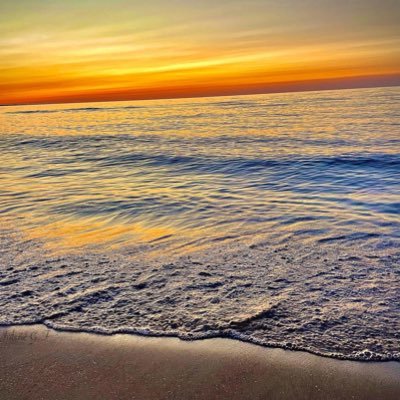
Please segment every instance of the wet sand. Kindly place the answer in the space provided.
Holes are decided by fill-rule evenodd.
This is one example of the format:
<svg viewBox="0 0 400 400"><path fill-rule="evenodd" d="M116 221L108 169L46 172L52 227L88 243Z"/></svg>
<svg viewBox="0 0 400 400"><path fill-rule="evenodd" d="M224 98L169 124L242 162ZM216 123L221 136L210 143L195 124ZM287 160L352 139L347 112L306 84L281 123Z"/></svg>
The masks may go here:
<svg viewBox="0 0 400 400"><path fill-rule="evenodd" d="M229 339L210 339L195 341L184 341L174 338L154 338L123 334L110 336L82 333L59 332L37 325L0 328L0 398L9 400L64 399L236 399L381 399L387 400L400 398L400 362L359 362L338 360L316 356L308 353L266 348Z"/></svg>

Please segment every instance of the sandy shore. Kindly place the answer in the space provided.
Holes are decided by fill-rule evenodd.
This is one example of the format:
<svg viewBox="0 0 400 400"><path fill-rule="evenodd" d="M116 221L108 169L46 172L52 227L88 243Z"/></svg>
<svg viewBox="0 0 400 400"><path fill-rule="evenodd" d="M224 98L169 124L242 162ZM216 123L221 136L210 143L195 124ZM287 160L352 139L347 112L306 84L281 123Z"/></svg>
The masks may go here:
<svg viewBox="0 0 400 400"><path fill-rule="evenodd" d="M400 398L400 362L368 363L338 360L320 357L307 353L265 348L228 339L209 339L200 341L186 342L172 338L152 338L129 335L102 336L93 334L58 332L37 325L5 328L0 328L0 399L13 399L63 399L237 399L383 399L387 400Z"/></svg>

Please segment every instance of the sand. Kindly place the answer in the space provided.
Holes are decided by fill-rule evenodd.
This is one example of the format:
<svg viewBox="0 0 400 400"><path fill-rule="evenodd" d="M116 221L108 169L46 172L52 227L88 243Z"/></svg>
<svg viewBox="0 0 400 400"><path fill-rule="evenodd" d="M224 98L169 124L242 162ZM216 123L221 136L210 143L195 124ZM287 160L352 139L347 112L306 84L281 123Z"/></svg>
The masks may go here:
<svg viewBox="0 0 400 400"><path fill-rule="evenodd" d="M317 356L309 353L268 348L228 339L210 339L194 341L184 341L174 338L154 338L123 334L109 336L83 333L62 332L51 330L41 325L0 328L0 398L9 400L64 399L218 399L369 399L400 399L400 362L368 362L346 361Z"/></svg>

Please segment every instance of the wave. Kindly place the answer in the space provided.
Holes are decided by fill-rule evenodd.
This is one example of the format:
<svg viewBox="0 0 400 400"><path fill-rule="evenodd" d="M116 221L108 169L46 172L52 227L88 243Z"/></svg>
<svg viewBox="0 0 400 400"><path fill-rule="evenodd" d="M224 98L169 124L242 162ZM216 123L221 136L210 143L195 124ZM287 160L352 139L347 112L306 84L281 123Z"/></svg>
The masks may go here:
<svg viewBox="0 0 400 400"><path fill-rule="evenodd" d="M400 156L384 154L374 154L369 156L361 155L348 155L329 157L289 157L277 159L217 157L213 156L182 156L162 154L135 153L133 154L117 154L101 159L96 159L88 158L88 160L93 160L98 162L99 166L106 167L118 167L132 165L143 165L149 167L171 167L180 173L190 172L207 173L216 173L228 175L233 174L251 174L270 170L291 171L296 168L297 172L314 170L317 174L320 168L325 168L324 173L329 172L330 169L336 170L364 168L379 170L386 169L395 170L400 172Z"/></svg>
<svg viewBox="0 0 400 400"><path fill-rule="evenodd" d="M7 245L7 254L0 251L0 260L7 256L7 269L0 280L0 304L7 312L0 315L0 325L12 325L41 323L56 329L107 334L132 333L153 336L174 336L187 340L215 337L228 337L262 345L294 350L302 350L321 355L343 359L384 361L400 359L398 340L397 279L392 269L400 262L400 254L395 248L363 252L360 246L352 247L342 241L338 247L323 242L311 252L309 246L292 240L285 246L278 246L270 241L259 246L235 247L230 243L225 247L218 241L218 248L205 250L167 262L161 258L152 262L144 261L141 250L137 258L114 252L89 252L57 256L49 254L36 240L24 240L19 234L2 232L0 239L0 249ZM224 260L218 255L223 250ZM374 340L364 341L372 336Z"/></svg>
<svg viewBox="0 0 400 400"><path fill-rule="evenodd" d="M389 169L400 171L400 155L387 153L345 153L340 155L326 156L313 155L307 156L292 155L278 158L261 158L231 157L221 154L220 157L212 156L164 154L153 154L150 150L146 152L141 152L136 149L145 143L155 143L159 140L158 136L148 137L150 136L141 137L133 135L124 135L116 136L110 135L80 136L69 136L33 137L27 139L23 136L13 136L9 142L14 146L20 146L39 147L43 149L68 148L74 145L78 149L87 150L91 147L112 146L118 146L118 150L111 149L106 155L95 155L90 151L85 151L74 161L86 161L97 162L99 166L115 167L124 167L132 164L154 166L172 166L193 168L205 172L235 173L246 172L255 172L266 169L279 167L290 168L324 168L325 172L332 168L342 169L347 168ZM206 140L216 146L223 146L226 138ZM120 149L121 144L126 144L130 151L126 152Z"/></svg>

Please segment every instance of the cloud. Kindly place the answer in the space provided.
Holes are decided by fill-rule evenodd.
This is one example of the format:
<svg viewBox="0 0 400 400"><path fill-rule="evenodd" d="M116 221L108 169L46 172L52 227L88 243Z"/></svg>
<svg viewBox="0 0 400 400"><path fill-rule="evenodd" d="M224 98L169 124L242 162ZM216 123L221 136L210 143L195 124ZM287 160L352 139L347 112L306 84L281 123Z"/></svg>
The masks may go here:
<svg viewBox="0 0 400 400"><path fill-rule="evenodd" d="M389 0L342 1L308 0L301 2L292 0L272 1L257 0L191 1L173 0L169 2L158 0L149 0L145 2L92 0L66 2L59 0L22 0L17 2L2 2L0 9L0 71L3 77L2 89L8 89L1 102L23 100L27 92L38 99L74 93L79 95L100 90L107 92L135 88L152 92L173 87L178 91L188 88L190 81L218 88L222 82L231 86L247 84L250 88L279 80L287 82L299 79L309 80L350 76L394 74L399 72L399 39L396 16L400 3Z"/></svg>

